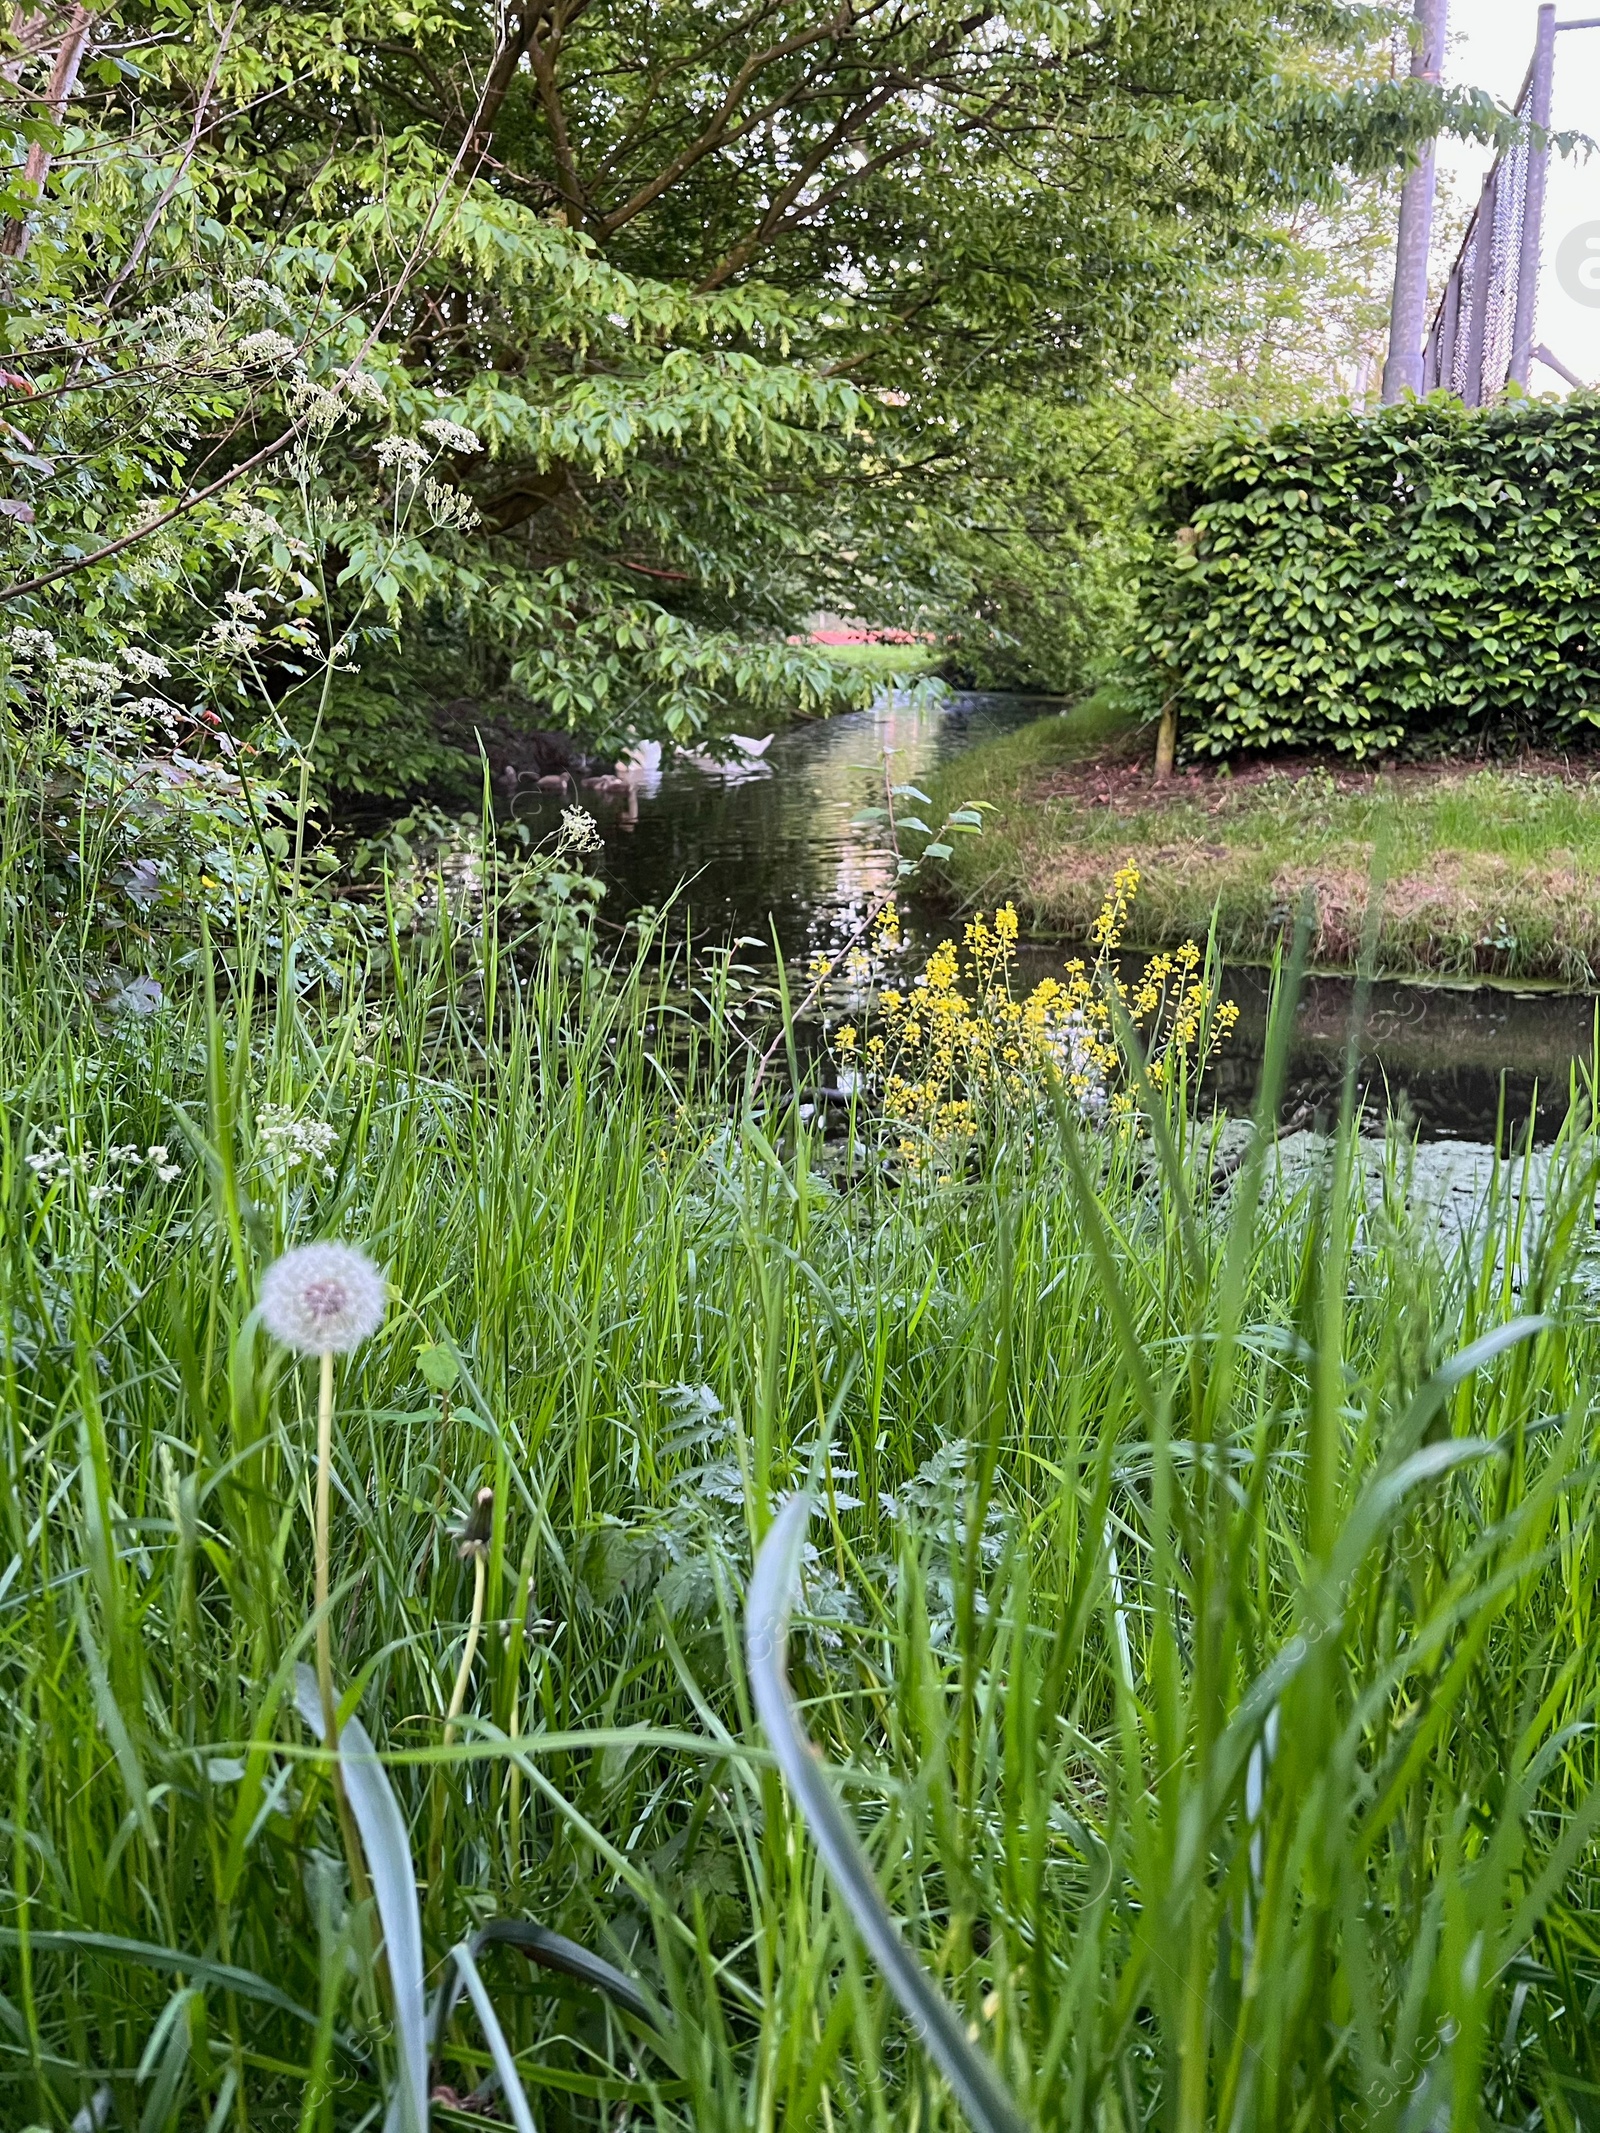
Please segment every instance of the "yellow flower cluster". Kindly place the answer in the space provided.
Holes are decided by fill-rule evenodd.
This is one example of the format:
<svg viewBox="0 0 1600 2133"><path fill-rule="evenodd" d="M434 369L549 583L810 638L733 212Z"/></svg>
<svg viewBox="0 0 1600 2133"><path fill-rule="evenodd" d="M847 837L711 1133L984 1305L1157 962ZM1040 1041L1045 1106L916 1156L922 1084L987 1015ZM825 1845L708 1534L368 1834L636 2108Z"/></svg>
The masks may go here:
<svg viewBox="0 0 1600 2133"><path fill-rule="evenodd" d="M1137 1030L1150 1084L1161 1088L1211 1058L1238 1020L1235 1004L1220 1001L1194 942L1151 960L1135 984L1125 986L1114 961L1140 881L1131 863L1118 871L1093 930L1093 961L1068 961L1062 978L1047 977L1022 996L1014 985L1019 923L1011 904L967 924L962 952L949 940L934 949L910 987L882 989L875 1004L878 1028L866 1036L852 1023L836 1029L831 1040L837 1062L880 1092L883 1115L908 1163L946 1168L987 1123L1046 1102L1057 1084L1083 1120L1125 1130L1132 1123L1140 1090L1137 1059L1118 1031ZM880 920L879 948L898 946L898 915L891 912L886 937Z"/></svg>

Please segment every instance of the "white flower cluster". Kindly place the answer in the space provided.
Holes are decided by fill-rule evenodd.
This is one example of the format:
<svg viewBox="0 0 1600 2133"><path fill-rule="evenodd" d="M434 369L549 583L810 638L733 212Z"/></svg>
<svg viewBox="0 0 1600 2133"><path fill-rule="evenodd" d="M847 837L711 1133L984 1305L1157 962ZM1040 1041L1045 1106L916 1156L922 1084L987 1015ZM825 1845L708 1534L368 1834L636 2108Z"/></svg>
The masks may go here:
<svg viewBox="0 0 1600 2133"><path fill-rule="evenodd" d="M392 433L379 441L376 447L376 457L380 467L397 471L401 478L414 482L420 480L429 463L429 456L426 450L417 440Z"/></svg>
<svg viewBox="0 0 1600 2133"><path fill-rule="evenodd" d="M333 376L335 385L355 406L387 407L387 392L381 380L373 373L353 365L334 371Z"/></svg>
<svg viewBox="0 0 1600 2133"><path fill-rule="evenodd" d="M13 663L19 665L30 665L36 661L54 665L59 656L58 646L50 632L42 629L18 627L11 630L7 643Z"/></svg>
<svg viewBox="0 0 1600 2133"><path fill-rule="evenodd" d="M242 306L253 304L270 309L281 309L286 300L273 285L259 278L246 276L235 279L228 286L228 293Z"/></svg>
<svg viewBox="0 0 1600 2133"><path fill-rule="evenodd" d="M259 1291L261 1316L268 1332L283 1344L303 1354L349 1353L379 1329L388 1302L386 1277L368 1256L352 1246L330 1242L292 1248L271 1264L263 1276Z"/></svg>
<svg viewBox="0 0 1600 2133"><path fill-rule="evenodd" d="M325 437L342 424L352 419L356 411L350 400L332 386L296 371L287 382L287 397L292 414L302 430Z"/></svg>
<svg viewBox="0 0 1600 2133"><path fill-rule="evenodd" d="M422 505L436 528L471 531L481 523L481 515L471 500L462 493L430 477L423 482L421 490Z"/></svg>
<svg viewBox="0 0 1600 2133"><path fill-rule="evenodd" d="M258 543L282 541L295 561L308 565L312 559L311 552L304 542L286 529L276 515L253 504L241 501L229 505L230 514L247 540Z"/></svg>
<svg viewBox="0 0 1600 2133"><path fill-rule="evenodd" d="M597 852L603 848L603 841L594 817L581 807L572 806L562 809L558 848L563 854L583 855Z"/></svg>
<svg viewBox="0 0 1600 2133"><path fill-rule="evenodd" d="M141 1168L147 1168L161 1184L179 1177L183 1165L172 1160L166 1144L112 1144L103 1150L85 1149L76 1154L65 1145L66 1127L58 1126L42 1134L39 1147L25 1158L27 1166L44 1189L63 1176L77 1174L89 1180L87 1195L90 1207L98 1207L106 1198L122 1193Z"/></svg>
<svg viewBox="0 0 1600 2133"><path fill-rule="evenodd" d="M207 291L196 289L187 292L169 305L156 306L135 323L145 337L150 352L157 361L177 361L187 358L196 343L212 337L217 317L216 309Z"/></svg>
<svg viewBox="0 0 1600 2133"><path fill-rule="evenodd" d="M171 670L167 660L160 655L135 646L122 646L117 654L126 668L135 679L149 681L169 678Z"/></svg>
<svg viewBox="0 0 1600 2133"><path fill-rule="evenodd" d="M324 1178L330 1180L337 1174L328 1158L338 1138L337 1129L330 1124L296 1117L286 1106L266 1105L258 1113L256 1131L258 1156L262 1166L282 1181L300 1170L319 1165Z"/></svg>
<svg viewBox="0 0 1600 2133"><path fill-rule="evenodd" d="M247 367L260 365L275 369L281 369L294 362L297 356L296 344L287 336L270 328L248 334L238 343L235 351L238 362Z"/></svg>
<svg viewBox="0 0 1600 2133"><path fill-rule="evenodd" d="M260 643L260 632L256 625L264 619L263 600L265 596L258 588L230 588L223 593L223 601L229 613L217 619L209 635L214 648L223 652L250 652Z"/></svg>
<svg viewBox="0 0 1600 2133"><path fill-rule="evenodd" d="M70 657L57 659L54 668L54 680L59 690L68 697L84 704L97 707L106 704L122 685L122 677L117 668L105 662Z"/></svg>
<svg viewBox="0 0 1600 2133"><path fill-rule="evenodd" d="M483 448L480 438L471 429L444 418L434 418L421 424L422 434L437 443L442 450L464 455L478 454Z"/></svg>

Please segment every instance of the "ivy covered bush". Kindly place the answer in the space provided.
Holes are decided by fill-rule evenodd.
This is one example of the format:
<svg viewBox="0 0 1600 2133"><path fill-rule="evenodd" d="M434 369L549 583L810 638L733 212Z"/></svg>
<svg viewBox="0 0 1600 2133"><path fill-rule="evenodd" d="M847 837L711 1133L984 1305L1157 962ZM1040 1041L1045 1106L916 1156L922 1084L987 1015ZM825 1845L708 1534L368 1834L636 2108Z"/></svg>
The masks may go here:
<svg viewBox="0 0 1600 2133"><path fill-rule="evenodd" d="M1128 682L1147 717L1175 698L1184 753L1217 758L1277 746L1331 747L1358 757L1388 749L1585 741L1600 728L1600 401L1581 396L1562 405L1520 398L1477 412L1440 395L1381 410L1320 415L1271 428L1235 422L1189 450L1160 491Z"/></svg>

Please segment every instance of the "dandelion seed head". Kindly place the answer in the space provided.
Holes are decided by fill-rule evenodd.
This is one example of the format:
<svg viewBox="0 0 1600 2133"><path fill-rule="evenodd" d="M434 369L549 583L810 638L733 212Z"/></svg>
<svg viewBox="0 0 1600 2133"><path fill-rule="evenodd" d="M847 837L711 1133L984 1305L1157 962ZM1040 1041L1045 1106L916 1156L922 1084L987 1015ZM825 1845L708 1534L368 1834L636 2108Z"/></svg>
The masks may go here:
<svg viewBox="0 0 1600 2133"><path fill-rule="evenodd" d="M292 1248L273 1262L261 1279L260 1294L261 1317L270 1334L285 1345L303 1354L348 1353L372 1336L382 1322L388 1297L384 1274L364 1252L334 1241Z"/></svg>

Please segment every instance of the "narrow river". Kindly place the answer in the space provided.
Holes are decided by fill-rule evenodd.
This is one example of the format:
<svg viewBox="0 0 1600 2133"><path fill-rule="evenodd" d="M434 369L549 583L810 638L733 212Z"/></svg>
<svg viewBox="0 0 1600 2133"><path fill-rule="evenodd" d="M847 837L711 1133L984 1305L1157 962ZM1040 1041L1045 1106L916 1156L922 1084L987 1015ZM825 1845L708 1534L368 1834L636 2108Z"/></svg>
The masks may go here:
<svg viewBox="0 0 1600 2133"><path fill-rule="evenodd" d="M917 784L976 741L1041 714L1048 704L1012 697L952 694L939 703L888 692L871 711L793 727L775 737L762 757L724 772L675 763L624 793L585 791L581 796L606 834L599 868L608 883L607 916L613 920L679 896L700 940L777 941L792 963L839 942L893 879L893 863L876 831L856 818L881 797L886 752L898 783ZM1492 1139L1502 1108L1513 1123L1526 1119L1537 1094L1540 1138L1548 1138L1566 1111L1571 1077L1591 1062L1596 1002L1590 996L1388 983L1376 986L1360 1046L1360 1086L1374 1112L1400 1107L1426 1138ZM1298 1013L1285 1119L1304 1124L1336 1103L1349 1035L1354 987L1342 977L1309 982ZM1226 990L1241 1006L1240 1028L1215 1074L1217 1093L1230 1108L1243 1108L1253 1092L1267 1018L1265 974L1249 967L1229 969ZM540 792L519 798L518 814L551 827L571 795ZM1022 953L1027 979L1058 969L1066 948L1030 941ZM917 930L940 938L956 922L925 912Z"/></svg>

